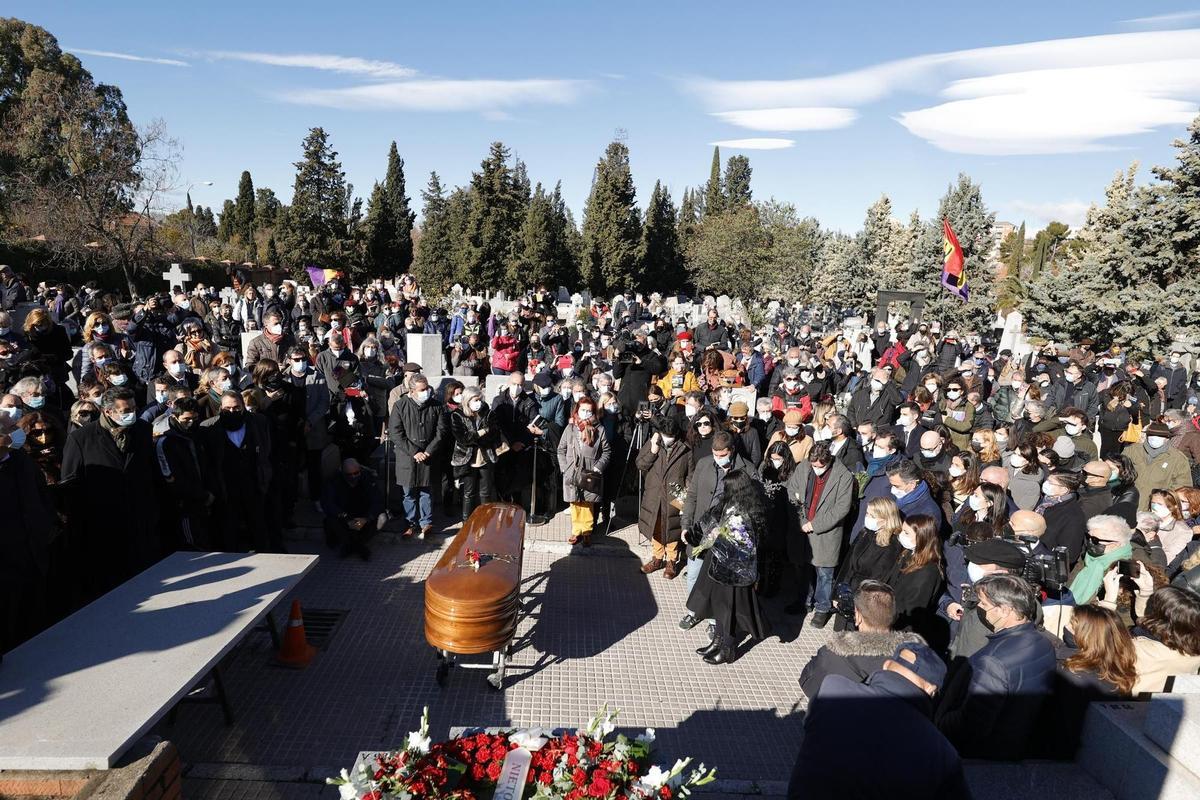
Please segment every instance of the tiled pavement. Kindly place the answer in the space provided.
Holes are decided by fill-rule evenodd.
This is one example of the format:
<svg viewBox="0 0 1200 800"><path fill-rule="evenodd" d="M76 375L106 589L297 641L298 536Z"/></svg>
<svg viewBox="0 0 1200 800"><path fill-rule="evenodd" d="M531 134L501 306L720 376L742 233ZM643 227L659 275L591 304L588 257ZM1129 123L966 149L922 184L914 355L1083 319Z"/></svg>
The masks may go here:
<svg viewBox="0 0 1200 800"><path fill-rule="evenodd" d="M395 747L418 722L422 707L428 705L435 736L461 725L579 725L606 702L621 709L620 725L633 729L656 727L662 761L688 754L716 766L730 791L748 791L753 780L778 793L794 758L802 721L802 697L795 677L825 636L782 614L782 600L767 604L778 635L750 648L733 666L706 666L693 651L705 639L701 628L684 634L675 624L683 612L685 581L642 576L637 567L645 555L634 526L598 540L588 552L568 555L569 520L562 514L548 525L528 528L524 568L524 609L505 688L496 692L485 683L483 670L453 670L445 690L435 684L435 659L423 636L423 581L449 535L429 542L400 542L386 532L377 538L371 562L339 558L322 547L313 528L292 549L323 554L321 562L293 593L305 606L351 610L330 644L305 671L295 672L269 666L270 644L265 634L253 634L225 662L225 681L238 718L227 728L215 706L185 706L174 725L159 731L176 742L187 765L185 793L189 798L286 797L337 796L315 781L352 761L359 750Z"/></svg>

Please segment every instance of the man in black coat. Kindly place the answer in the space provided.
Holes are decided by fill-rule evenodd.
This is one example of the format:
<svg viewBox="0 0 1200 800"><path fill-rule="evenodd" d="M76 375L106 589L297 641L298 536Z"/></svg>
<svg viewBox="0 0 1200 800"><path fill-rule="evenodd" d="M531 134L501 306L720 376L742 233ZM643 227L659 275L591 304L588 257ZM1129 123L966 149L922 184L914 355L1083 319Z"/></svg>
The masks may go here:
<svg viewBox="0 0 1200 800"><path fill-rule="evenodd" d="M343 460L341 471L325 484L323 496L324 524L326 543L330 546L340 546L342 558L354 552L365 561L369 560L371 554L367 542L376 531L378 516L383 509L383 498L371 474L364 470L354 458Z"/></svg>
<svg viewBox="0 0 1200 800"><path fill-rule="evenodd" d="M864 684L839 675L828 676L804 717L805 732L788 787L788 800L839 800L843 798L914 798L951 800L971 797L957 752L931 721L932 700L945 678L945 666L928 645L904 642Z"/></svg>
<svg viewBox="0 0 1200 800"><path fill-rule="evenodd" d="M872 372L871 380L856 391L852 396L847 413L852 425L856 426L864 422L873 422L877 428L892 423L896 416L896 410L903 402L899 389L884 369L878 368Z"/></svg>
<svg viewBox="0 0 1200 800"><path fill-rule="evenodd" d="M204 446L211 469L207 477L216 500L213 506L215 544L227 551L236 552L252 549L258 552L285 552L278 527L267 523L268 494L273 469L270 424L263 415L247 411L241 396L237 391L228 391L221 394L219 414L201 423Z"/></svg>
<svg viewBox="0 0 1200 800"><path fill-rule="evenodd" d="M922 436L931 429L920 424L921 410L916 403L904 403L899 407L895 432L903 444L902 451L904 455L910 459L916 459L920 454Z"/></svg>
<svg viewBox="0 0 1200 800"><path fill-rule="evenodd" d="M204 464L209 456L200 445L200 416L198 404L192 397L180 397L174 401L174 408L164 407L165 413L153 421L156 458L163 487L162 504L162 537L166 553L179 549L206 550L211 548L209 524L210 508L216 497L207 486Z"/></svg>
<svg viewBox="0 0 1200 800"><path fill-rule="evenodd" d="M432 490L434 459L450 436L447 421L442 405L434 396L426 376L417 374L410 381L410 391L393 405L389 419L388 434L396 455L396 482L404 491L403 505L409 527L401 535L406 539L416 534L423 539L433 530Z"/></svg>
<svg viewBox="0 0 1200 800"><path fill-rule="evenodd" d="M616 395L622 410L627 417L634 417L639 403L647 400L649 385L654 378L666 371L666 362L660 355L649 349L646 333L639 328L633 335L633 341L625 346L624 359L619 359L613 369L613 377L621 383Z"/></svg>
<svg viewBox="0 0 1200 800"><path fill-rule="evenodd" d="M64 446L60 486L67 494L70 518L78 541L82 543L81 563L88 565L85 591L91 600L118 585L155 562L161 554L157 534L158 506L153 488L157 469L150 423L137 419L137 407L133 391L127 388L111 388L101 397L101 418L70 432Z"/></svg>
<svg viewBox="0 0 1200 800"><path fill-rule="evenodd" d="M714 307L707 310L707 321L695 327L692 334L696 351L701 352L707 349L711 345L716 345L718 349L728 349L730 341L730 335L725 323L720 321L718 313Z"/></svg>
<svg viewBox="0 0 1200 800"><path fill-rule="evenodd" d="M54 521L53 509L34 463L23 450L11 448L12 437L0 431L0 506L3 510L3 523L0 527L0 656L40 631L45 619L46 592L45 579L49 566L49 541Z"/></svg>

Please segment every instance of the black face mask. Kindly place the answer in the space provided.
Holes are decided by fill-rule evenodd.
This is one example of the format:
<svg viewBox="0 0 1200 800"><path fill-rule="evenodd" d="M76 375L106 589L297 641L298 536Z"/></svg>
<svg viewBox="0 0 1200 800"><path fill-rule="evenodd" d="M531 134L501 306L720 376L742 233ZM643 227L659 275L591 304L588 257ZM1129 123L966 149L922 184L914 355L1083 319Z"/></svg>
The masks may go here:
<svg viewBox="0 0 1200 800"><path fill-rule="evenodd" d="M990 632L994 632L995 628L993 623L988 620L986 612L981 606L976 606L976 614L982 625Z"/></svg>
<svg viewBox="0 0 1200 800"><path fill-rule="evenodd" d="M1107 543L1090 538L1087 538L1085 545L1085 550L1088 555L1094 558L1102 556L1106 551Z"/></svg>
<svg viewBox="0 0 1200 800"><path fill-rule="evenodd" d="M243 427L245 412L241 410L225 411L220 412L220 417L221 425L228 431L232 431L237 430Z"/></svg>

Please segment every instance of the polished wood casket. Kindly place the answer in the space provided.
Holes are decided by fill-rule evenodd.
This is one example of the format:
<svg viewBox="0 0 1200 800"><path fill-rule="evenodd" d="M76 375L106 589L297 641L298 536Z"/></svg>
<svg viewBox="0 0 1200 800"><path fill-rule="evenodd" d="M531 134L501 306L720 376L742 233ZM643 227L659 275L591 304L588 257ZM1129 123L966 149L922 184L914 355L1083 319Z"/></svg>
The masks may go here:
<svg viewBox="0 0 1200 800"><path fill-rule="evenodd" d="M514 636L518 615L525 519L525 511L518 504L492 503L477 508L438 561L425 582L425 632L428 643L439 650L465 655L504 650ZM478 551L483 557L480 569L474 570L468 564L468 550Z"/></svg>

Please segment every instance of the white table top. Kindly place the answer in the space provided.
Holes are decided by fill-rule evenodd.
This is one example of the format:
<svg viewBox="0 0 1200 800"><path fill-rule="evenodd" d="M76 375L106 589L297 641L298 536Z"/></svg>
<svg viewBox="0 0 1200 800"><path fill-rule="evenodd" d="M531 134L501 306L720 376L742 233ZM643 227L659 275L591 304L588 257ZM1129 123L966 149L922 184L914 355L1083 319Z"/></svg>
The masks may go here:
<svg viewBox="0 0 1200 800"><path fill-rule="evenodd" d="M207 673L312 569L319 557L312 555L243 554L178 552L170 556L4 656L0 669L0 769L65 770L109 768Z"/></svg>

